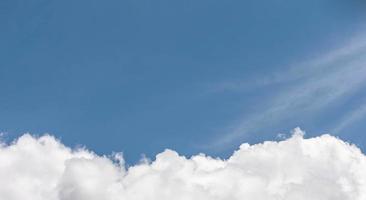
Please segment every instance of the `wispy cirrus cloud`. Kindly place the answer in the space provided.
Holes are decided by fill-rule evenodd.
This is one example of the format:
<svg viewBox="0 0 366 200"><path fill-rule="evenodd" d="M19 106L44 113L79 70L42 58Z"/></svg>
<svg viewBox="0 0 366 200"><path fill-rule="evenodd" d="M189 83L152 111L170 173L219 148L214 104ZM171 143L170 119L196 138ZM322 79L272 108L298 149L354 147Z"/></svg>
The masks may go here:
<svg viewBox="0 0 366 200"><path fill-rule="evenodd" d="M256 105L257 108L255 113L246 115L240 119L226 131L226 133L220 134L211 145L216 148L226 146L239 139L241 139L251 132L259 131L266 127L266 123L276 124L281 123L300 113L304 114L313 115L327 110L331 104L336 104L346 100L356 94L362 92L366 85L366 38L355 38L339 49L333 50L310 61L294 64L283 71L279 72L275 72L266 77L262 77L252 80L225 82L217 86L217 91L231 91L240 92L249 89L266 88L277 84L281 84L287 86L279 89L264 100ZM356 113L350 118L358 118L366 113L359 111L355 111ZM348 125L355 120L348 119L343 121L344 125ZM338 132L342 127L337 128Z"/></svg>
<svg viewBox="0 0 366 200"><path fill-rule="evenodd" d="M347 127L360 120L366 116L366 103L364 104L363 104L350 111L350 112L346 114L341 118L340 122L335 125L331 132L335 134L340 133L340 132L345 130Z"/></svg>

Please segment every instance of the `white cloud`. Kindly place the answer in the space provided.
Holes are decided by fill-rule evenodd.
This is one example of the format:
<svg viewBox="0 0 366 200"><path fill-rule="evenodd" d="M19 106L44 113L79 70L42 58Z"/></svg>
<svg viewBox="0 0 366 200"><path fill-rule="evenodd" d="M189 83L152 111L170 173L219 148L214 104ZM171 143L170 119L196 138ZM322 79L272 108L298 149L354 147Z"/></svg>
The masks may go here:
<svg viewBox="0 0 366 200"><path fill-rule="evenodd" d="M289 139L279 142L266 142L254 145L244 144L226 160L216 159L202 154L186 158L171 150L167 150L157 155L155 160L151 162L145 162L126 168L120 155L111 158L97 155L84 149L73 150L63 145L51 136L45 136L38 138L28 135L23 136L13 143L8 145L4 144L0 147L0 200L22 200L26 199L39 200L170 200L241 200L245 199L258 200L339 200L366 200L366 158L358 148L329 135L305 139L300 129L296 129L294 135Z"/></svg>

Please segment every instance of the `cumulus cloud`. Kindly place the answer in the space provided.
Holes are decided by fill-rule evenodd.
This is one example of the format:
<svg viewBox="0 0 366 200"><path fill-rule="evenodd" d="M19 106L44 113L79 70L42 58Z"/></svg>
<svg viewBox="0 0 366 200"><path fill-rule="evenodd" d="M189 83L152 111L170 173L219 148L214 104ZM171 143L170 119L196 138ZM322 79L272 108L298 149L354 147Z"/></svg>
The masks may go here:
<svg viewBox="0 0 366 200"><path fill-rule="evenodd" d="M37 138L27 134L22 136L10 144L1 144L0 149L0 200L22 200L26 199L39 200L167 200L241 200L245 199L256 200L362 200L366 199L366 157L358 148L330 135L323 135L315 138L305 139L300 129L295 129L293 136L280 142L270 141L254 145L244 144L227 159L214 158L201 154L187 158L172 150L167 150L157 155L154 161L145 161L130 167L125 166L122 156L118 154L113 156L100 156L85 149L72 149L65 146L53 137L48 135Z"/></svg>

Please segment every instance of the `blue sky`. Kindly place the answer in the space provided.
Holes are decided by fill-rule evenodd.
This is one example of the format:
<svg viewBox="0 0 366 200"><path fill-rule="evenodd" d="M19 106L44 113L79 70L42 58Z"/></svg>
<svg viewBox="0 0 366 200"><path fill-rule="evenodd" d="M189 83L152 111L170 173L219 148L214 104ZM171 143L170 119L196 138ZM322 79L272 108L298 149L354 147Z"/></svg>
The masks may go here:
<svg viewBox="0 0 366 200"><path fill-rule="evenodd" d="M254 143L270 139L278 139L278 133L289 134L290 130L299 126L311 136L329 132L366 149L365 123L366 105L366 57L365 2L360 0L319 0L297 1L290 0L200 1L195 0L179 1L115 0L105 1L89 0L65 1L41 0L1 0L0 6L0 130L8 141L27 132L39 135L50 133L61 139L67 145L84 145L101 154L117 151L123 151L127 160L134 162L143 154L150 156L169 147L187 155L199 152L224 157L241 143L246 142Z"/></svg>

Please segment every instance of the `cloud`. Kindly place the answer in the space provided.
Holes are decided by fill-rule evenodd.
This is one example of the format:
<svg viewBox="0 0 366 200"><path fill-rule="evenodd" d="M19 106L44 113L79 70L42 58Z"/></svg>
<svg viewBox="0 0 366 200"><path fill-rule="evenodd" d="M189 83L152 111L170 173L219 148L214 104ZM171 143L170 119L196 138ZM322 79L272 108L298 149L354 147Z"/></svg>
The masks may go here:
<svg viewBox="0 0 366 200"><path fill-rule="evenodd" d="M365 117L366 113L366 104L363 104L344 116L341 120L341 122L336 125L332 132L334 133L338 133L343 130L357 121L358 121Z"/></svg>
<svg viewBox="0 0 366 200"><path fill-rule="evenodd" d="M10 144L2 144L0 148L0 199L9 200L22 200L26 199L39 200L170 200L240 200L244 199L261 200L323 200L327 199L338 200L366 200L366 157L357 147L332 136L326 135L308 139L304 139L301 129L295 129L293 136L285 141L275 142L270 141L255 145L243 144L226 160L211 157L201 154L188 158L180 155L175 151L167 150L157 155L153 162L145 161L126 168L120 153L113 156L100 156L85 149L72 149L65 146L53 137L48 135L37 138L27 134Z"/></svg>
<svg viewBox="0 0 366 200"><path fill-rule="evenodd" d="M293 118L301 113L302 116L314 116L310 118L315 118L319 112L326 113L331 106L339 104L357 95L362 94L366 86L366 39L363 37L355 37L342 47L323 54L309 61L296 63L278 72L271 73L270 76L258 77L254 80L250 80L226 82L218 86L218 91L226 91L243 92L249 88L255 90L260 89L267 89L268 96L264 99L258 100L255 106L256 110L250 114L245 113L240 117L226 130L221 132L213 142L207 146L210 148L224 148L231 145L236 141L245 138L249 132L254 133L262 132L266 130L266 124L278 125ZM366 112L360 112L357 108L353 117L354 119L363 117ZM346 120L344 126L348 126L357 120ZM272 85L277 85L279 88L270 93ZM335 129L339 131L344 128L343 126ZM344 107L339 110L346 109Z"/></svg>

